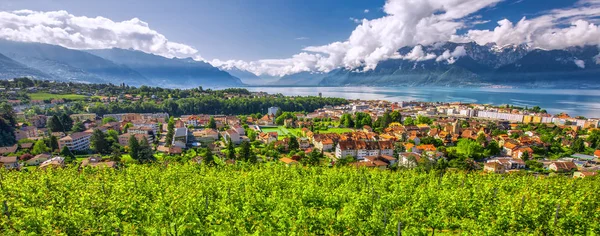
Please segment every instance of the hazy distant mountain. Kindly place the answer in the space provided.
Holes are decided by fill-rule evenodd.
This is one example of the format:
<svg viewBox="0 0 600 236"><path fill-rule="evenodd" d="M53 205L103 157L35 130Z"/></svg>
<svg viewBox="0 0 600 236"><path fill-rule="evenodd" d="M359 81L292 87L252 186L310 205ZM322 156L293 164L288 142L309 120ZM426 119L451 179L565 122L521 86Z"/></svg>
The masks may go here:
<svg viewBox="0 0 600 236"><path fill-rule="evenodd" d="M261 78L253 73L250 72L245 70L242 70L236 67L226 68L222 67L218 69L220 69L228 73L233 76L238 78L244 83L250 85L263 85L267 83L267 81Z"/></svg>
<svg viewBox="0 0 600 236"><path fill-rule="evenodd" d="M298 86L302 85L341 86L477 86L500 85L539 87L600 87L600 60L598 47L594 46L569 48L564 50L555 50L531 49L525 45L507 45L501 47L493 44L485 45L480 45L473 43L444 43L446 44L423 47L423 51L427 54L441 55L446 51L452 52L458 47L464 47L465 52L461 57L450 59L432 59L419 61L404 59L390 59L379 63L375 69L363 72L361 67L353 70L340 69L324 74L318 74L306 72L285 76L278 81L278 85L291 85ZM407 55L414 47L406 47L399 50L399 55Z"/></svg>
<svg viewBox="0 0 600 236"><path fill-rule="evenodd" d="M91 54L86 52L64 48L60 46L37 43L29 43L0 40L0 52L10 58L28 67L33 68L42 72L57 80L82 82L103 83L126 83L135 85L143 83L147 79L135 71L125 66L118 65L110 61Z"/></svg>
<svg viewBox="0 0 600 236"><path fill-rule="evenodd" d="M94 50L87 51L93 54L106 59L126 66L138 72L147 78L151 84L160 86L175 87L181 87L185 88L201 86L208 87L235 86L243 85L240 79L233 76L207 63L194 60L190 58L184 59L172 58L172 59L139 51L113 48L114 49Z"/></svg>
<svg viewBox="0 0 600 236"><path fill-rule="evenodd" d="M46 79L50 78L50 76L40 71L26 66L9 58L4 55L0 54L0 79L10 79L20 77L32 77L38 79Z"/></svg>

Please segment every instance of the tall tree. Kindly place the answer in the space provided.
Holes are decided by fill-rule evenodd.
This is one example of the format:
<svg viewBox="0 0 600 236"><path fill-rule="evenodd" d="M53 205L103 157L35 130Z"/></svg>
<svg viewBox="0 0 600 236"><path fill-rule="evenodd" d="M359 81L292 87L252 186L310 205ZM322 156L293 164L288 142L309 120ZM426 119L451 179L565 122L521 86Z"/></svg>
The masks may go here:
<svg viewBox="0 0 600 236"><path fill-rule="evenodd" d="M71 117L65 113L63 113L60 117L60 121L62 126L63 132L66 132L71 130L73 126L73 121Z"/></svg>
<svg viewBox="0 0 600 236"><path fill-rule="evenodd" d="M66 163L71 163L75 160L75 156L74 155L67 146L63 146L63 147L60 152L60 155L64 158Z"/></svg>
<svg viewBox="0 0 600 236"><path fill-rule="evenodd" d="M206 148L205 153L204 161L203 163L207 165L212 166L216 163L215 162L214 156L210 148Z"/></svg>
<svg viewBox="0 0 600 236"><path fill-rule="evenodd" d="M54 115L48 120L47 124L47 128L52 132L65 132L65 131L61 122L58 116Z"/></svg>
<svg viewBox="0 0 600 236"><path fill-rule="evenodd" d="M73 132L80 132L85 131L85 127L83 123L79 121L77 122L75 122L71 130Z"/></svg>
<svg viewBox="0 0 600 236"><path fill-rule="evenodd" d="M128 141L129 153L132 159L137 160L139 160L140 145L138 141L135 137L134 135L131 135Z"/></svg>
<svg viewBox="0 0 600 236"><path fill-rule="evenodd" d="M235 148L234 148L232 140L228 138L227 143L227 159L232 160L232 159L236 159Z"/></svg>
<svg viewBox="0 0 600 236"><path fill-rule="evenodd" d="M241 159L247 162L255 163L257 160L256 156L253 151L251 145L248 141L243 141L240 146L240 151L239 155L240 159Z"/></svg>
<svg viewBox="0 0 600 236"><path fill-rule="evenodd" d="M209 120L209 122L207 126L208 128L215 129L217 128L216 122L213 116L211 116Z"/></svg>
<svg viewBox="0 0 600 236"><path fill-rule="evenodd" d="M16 119L14 111L11 105L7 104L8 103L4 103L0 105L0 146L10 146L15 144L16 140L14 132L14 128L16 124Z"/></svg>
<svg viewBox="0 0 600 236"><path fill-rule="evenodd" d="M59 148L58 139L56 136L52 135L51 135L49 139L49 146L52 152L57 151L58 151Z"/></svg>
<svg viewBox="0 0 600 236"><path fill-rule="evenodd" d="M292 151L298 150L300 148L299 145L298 141L296 137L292 135L291 137L290 135L288 146L289 150Z"/></svg>
<svg viewBox="0 0 600 236"><path fill-rule="evenodd" d="M172 116L169 120L167 129L166 140L165 138L166 143L165 145L169 147L172 145L172 141L174 136L174 132L175 124L174 119Z"/></svg>
<svg viewBox="0 0 600 236"><path fill-rule="evenodd" d="M583 139L577 137L571 146L571 149L575 152L583 152L585 149L585 145Z"/></svg>
<svg viewBox="0 0 600 236"><path fill-rule="evenodd" d="M141 163L146 163L151 162L155 160L154 155L154 153L147 139L144 136L141 141L139 146L138 161Z"/></svg>
<svg viewBox="0 0 600 236"><path fill-rule="evenodd" d="M90 138L90 143L91 149L98 153L103 154L107 154L111 152L110 148L111 146L106 139L104 132L98 129L95 129L92 134Z"/></svg>

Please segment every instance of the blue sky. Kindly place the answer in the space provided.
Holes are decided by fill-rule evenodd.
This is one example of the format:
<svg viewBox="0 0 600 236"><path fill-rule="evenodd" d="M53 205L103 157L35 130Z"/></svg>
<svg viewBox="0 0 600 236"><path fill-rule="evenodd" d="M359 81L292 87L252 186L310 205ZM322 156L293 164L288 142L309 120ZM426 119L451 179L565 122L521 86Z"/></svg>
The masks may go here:
<svg viewBox="0 0 600 236"><path fill-rule="evenodd" d="M451 60L464 54L460 50L439 55L427 54L418 46L450 41L457 42L473 41L482 44L528 44L533 47L551 49L600 44L600 0L336 0L106 0L0 0L0 38L19 41L49 43L76 49L131 48L168 57L191 57L197 60L204 60L222 68L237 67L257 74L282 75L307 71L326 72L339 67L372 69L381 61L391 58L402 58L412 60ZM399 55L397 50L403 47L415 47L408 55Z"/></svg>
<svg viewBox="0 0 600 236"><path fill-rule="evenodd" d="M378 18L384 15L382 8L385 0L250 0L174 0L170 1L146 0L104 0L100 1L74 0L2 0L0 10L9 11L25 9L41 11L65 10L72 14L91 17L102 16L117 21L128 20L135 17L149 23L150 27L167 36L170 40L192 46L197 49L204 58L255 60L269 58L285 58L298 52L306 46L327 44L331 42L346 40L356 25L350 18L360 19L364 18L371 19ZM568 0L511 0L499 4L495 7L476 13L482 15L482 19L491 21L476 28L492 28L496 26L496 21L506 18L512 21L517 21L524 16L532 16L551 9L571 6L576 1Z"/></svg>

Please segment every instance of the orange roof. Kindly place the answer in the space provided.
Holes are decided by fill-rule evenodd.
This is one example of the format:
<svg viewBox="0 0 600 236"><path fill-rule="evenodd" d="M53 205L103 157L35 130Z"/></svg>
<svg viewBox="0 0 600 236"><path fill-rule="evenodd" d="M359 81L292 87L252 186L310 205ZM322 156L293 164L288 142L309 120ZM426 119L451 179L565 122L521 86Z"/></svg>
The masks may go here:
<svg viewBox="0 0 600 236"><path fill-rule="evenodd" d="M510 142L505 142L504 147L505 147L512 150L513 149L517 147L517 145Z"/></svg>
<svg viewBox="0 0 600 236"><path fill-rule="evenodd" d="M427 151L435 151L437 150L435 146L431 144L425 144L417 146L417 149Z"/></svg>
<svg viewBox="0 0 600 236"><path fill-rule="evenodd" d="M292 159L287 157L282 157L284 158L280 158L279 160L287 164L294 164L298 163L298 162Z"/></svg>
<svg viewBox="0 0 600 236"><path fill-rule="evenodd" d="M415 145L412 143L408 143L404 144L404 146L406 150L406 151L410 151Z"/></svg>
<svg viewBox="0 0 600 236"><path fill-rule="evenodd" d="M594 153L594 157L595 156L598 158L600 158L600 150L596 150Z"/></svg>

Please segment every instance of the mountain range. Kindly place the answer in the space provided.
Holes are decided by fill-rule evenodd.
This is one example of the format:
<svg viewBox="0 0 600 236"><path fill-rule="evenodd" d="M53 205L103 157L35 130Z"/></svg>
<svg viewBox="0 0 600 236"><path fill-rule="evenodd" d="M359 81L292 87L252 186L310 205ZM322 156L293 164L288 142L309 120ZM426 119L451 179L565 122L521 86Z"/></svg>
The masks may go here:
<svg viewBox="0 0 600 236"><path fill-rule="evenodd" d="M326 72L302 72L279 77L257 75L235 67L215 67L207 63L189 58L169 58L130 49L75 50L53 45L38 43L29 43L0 40L0 80L26 76L42 79L90 83L105 83L185 88L201 86L209 87L272 86L432 86L473 87L499 86L561 88L600 88L600 49L596 46L573 47L561 50L548 50L537 48L531 48L526 45L509 45L501 46L493 44L481 45L474 43L446 43L429 46L419 46L422 53L414 53L416 47L405 47L400 49L395 57L381 62L373 69L355 68L351 70L343 68Z"/></svg>
<svg viewBox="0 0 600 236"><path fill-rule="evenodd" d="M547 50L536 48L532 49L525 45L507 45L501 47L495 44L481 45L474 43L445 43L431 46L422 46L423 55L435 55L427 58L406 58L415 47L406 47L398 50L399 58L382 61L372 70L365 71L361 68L351 70L345 69L338 69L325 73L317 73L303 72L282 77L277 81L270 84L277 86L385 86L446 86L457 87L475 86L479 87L496 86L563 88L600 88L600 52L597 46L574 47L561 50ZM454 57L450 55L462 46L461 54ZM447 57L440 57L446 53Z"/></svg>
<svg viewBox="0 0 600 236"><path fill-rule="evenodd" d="M196 61L190 58L185 59L169 58L133 50L117 49L91 50L87 51L75 50L49 44L17 42L5 40L0 40L0 78L5 79L26 76L43 79L89 83L108 83L119 84L123 83L136 86L143 85L186 88L199 86L212 87L242 86L244 84L239 79L205 62Z"/></svg>

